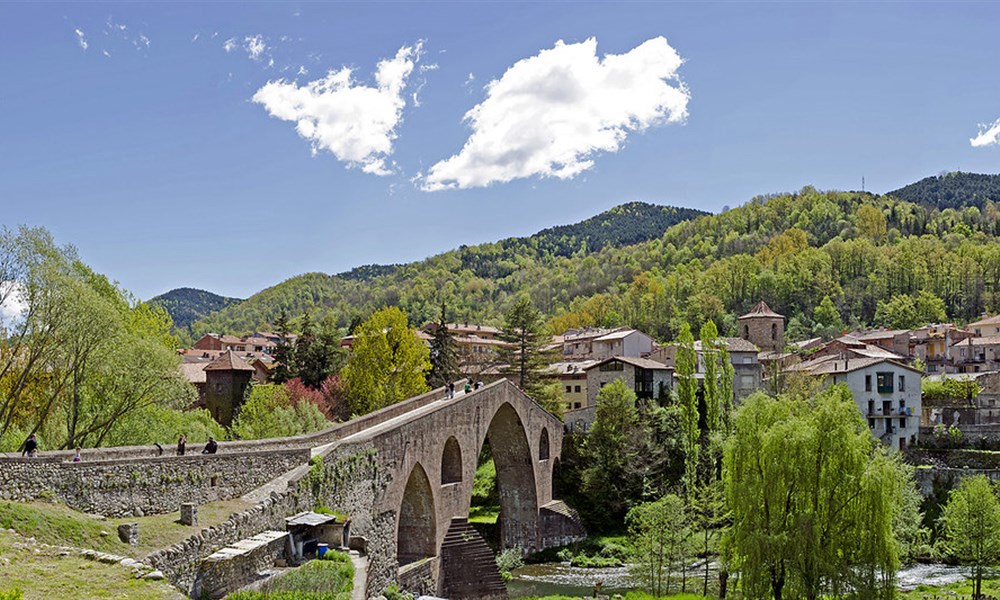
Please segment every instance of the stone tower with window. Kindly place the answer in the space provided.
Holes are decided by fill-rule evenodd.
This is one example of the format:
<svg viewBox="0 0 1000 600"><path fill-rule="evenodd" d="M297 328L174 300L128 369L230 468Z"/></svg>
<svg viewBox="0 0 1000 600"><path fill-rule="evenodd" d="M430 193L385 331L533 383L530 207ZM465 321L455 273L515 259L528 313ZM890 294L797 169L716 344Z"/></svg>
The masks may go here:
<svg viewBox="0 0 1000 600"><path fill-rule="evenodd" d="M740 336L755 345L763 351L770 351L781 352L784 348L784 316L773 311L764 301L761 301L746 314L738 318Z"/></svg>

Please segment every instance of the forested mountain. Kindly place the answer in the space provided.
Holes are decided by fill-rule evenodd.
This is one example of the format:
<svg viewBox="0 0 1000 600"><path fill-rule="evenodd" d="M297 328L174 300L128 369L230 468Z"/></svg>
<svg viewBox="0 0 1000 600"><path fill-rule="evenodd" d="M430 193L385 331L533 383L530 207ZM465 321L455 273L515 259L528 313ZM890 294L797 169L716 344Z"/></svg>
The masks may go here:
<svg viewBox="0 0 1000 600"><path fill-rule="evenodd" d="M210 314L242 301L241 299L225 297L203 290L191 288L178 288L155 297L147 301L150 305L162 307L171 315L175 328L184 329L196 321Z"/></svg>
<svg viewBox="0 0 1000 600"><path fill-rule="evenodd" d="M951 208L960 208L973 206L982 210L987 201L1000 202L1000 175L992 175L957 172L953 172L937 176L929 177L886 194L900 199L936 207L940 209Z"/></svg>
<svg viewBox="0 0 1000 600"><path fill-rule="evenodd" d="M905 296L915 298L921 290L942 299L948 318L965 322L1000 307L1000 206L988 201L981 208L944 209L861 192L819 192L808 186L797 193L758 197L738 208L672 225L660 237L640 243L566 255L543 249L529 237L521 245L485 244L461 248L363 280L308 274L293 278L194 324L195 333L208 330L242 332L273 321L282 309L294 316L309 308L314 319L330 315L342 328L384 305L399 305L416 324L435 317L442 301L448 305L451 319L495 323L514 295L525 291L549 318L554 331L589 325L626 325L640 328L662 340L673 339L684 321L696 328L707 319L715 319L723 333L735 333L735 318L761 298L789 318L789 337L803 337L829 325L829 311L819 320L813 312L828 295L844 326L875 324L879 304Z"/></svg>
<svg viewBox="0 0 1000 600"><path fill-rule="evenodd" d="M478 278L500 279L518 268L519 261L565 256L596 251L608 246L618 247L655 239L673 224L708 214L699 210L656 205L632 201L578 223L545 229L531 236L507 238L498 242L462 248L425 261L408 265L366 265L332 276L320 273L310 273L295 277L257 294L242 309L231 309L217 316L202 315L206 322L196 327L195 333L202 333L212 327L222 331L237 331L250 330L274 320L282 308L293 316L314 308L321 315L332 311L342 326L371 312L379 306L393 303L391 291L382 301L375 301L364 289L367 283L403 279L416 268L445 256L456 258L463 269L470 269ZM491 309L489 313L462 311L459 316L472 319L494 314ZM344 296L359 302L340 302Z"/></svg>

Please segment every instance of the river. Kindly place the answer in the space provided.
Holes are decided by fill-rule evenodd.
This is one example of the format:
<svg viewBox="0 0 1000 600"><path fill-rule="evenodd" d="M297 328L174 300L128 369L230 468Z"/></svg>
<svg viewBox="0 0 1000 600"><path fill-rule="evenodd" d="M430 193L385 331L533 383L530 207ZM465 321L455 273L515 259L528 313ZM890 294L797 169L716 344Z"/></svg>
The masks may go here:
<svg viewBox="0 0 1000 600"><path fill-rule="evenodd" d="M507 586L511 598L521 598L530 596L561 595L584 597L592 597L595 582L602 581L602 594L622 593L631 590L633 586L626 567L602 568L576 568L567 563L541 563L527 565L514 571L513 578ZM959 567L940 564L915 564L900 570L898 574L898 588L903 591L911 590L920 585L942 586L967 579L965 570ZM689 584L693 588L698 586L694 574Z"/></svg>

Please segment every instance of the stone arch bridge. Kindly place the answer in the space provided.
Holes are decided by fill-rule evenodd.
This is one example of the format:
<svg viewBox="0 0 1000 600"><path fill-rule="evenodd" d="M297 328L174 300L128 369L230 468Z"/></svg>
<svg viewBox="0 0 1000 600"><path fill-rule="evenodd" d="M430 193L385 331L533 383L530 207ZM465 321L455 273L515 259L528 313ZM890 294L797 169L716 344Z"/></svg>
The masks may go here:
<svg viewBox="0 0 1000 600"><path fill-rule="evenodd" d="M563 424L506 379L469 393L458 392L450 399L442 388L315 434L286 439L222 443L216 456L171 456L146 448L119 448L85 451L82 463L69 463L59 453L45 453L41 459L0 458L0 498L25 500L53 495L79 510L113 516L165 513L177 510L180 502L203 502L241 497L254 507L231 516L225 523L200 530L185 541L147 556L144 562L163 571L174 584L190 594L217 596L252 574L206 568L206 556L270 530L284 530L284 517L323 506L349 514L352 545L363 547L368 557L366 596L375 597L393 580L409 591L449 598L507 598L489 546L468 523L474 475L482 447L488 442L494 458L500 499L499 536L501 546L528 553L569 543L586 536L574 511L553 495L553 476L563 444ZM260 558L248 568L265 565Z"/></svg>

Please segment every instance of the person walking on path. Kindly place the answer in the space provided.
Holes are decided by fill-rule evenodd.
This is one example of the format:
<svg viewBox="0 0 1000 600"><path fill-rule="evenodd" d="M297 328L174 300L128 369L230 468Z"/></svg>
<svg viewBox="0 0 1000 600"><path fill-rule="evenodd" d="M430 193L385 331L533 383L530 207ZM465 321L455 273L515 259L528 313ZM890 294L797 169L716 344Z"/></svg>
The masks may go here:
<svg viewBox="0 0 1000 600"><path fill-rule="evenodd" d="M80 447L76 447L72 462L82 462L81 449Z"/></svg>
<svg viewBox="0 0 1000 600"><path fill-rule="evenodd" d="M209 439L205 447L202 452L202 454L216 454L218 447L217 443L213 437L209 437Z"/></svg>
<svg viewBox="0 0 1000 600"><path fill-rule="evenodd" d="M466 382L464 386L464 391L467 395L471 390L471 386L469 382Z"/></svg>
<svg viewBox="0 0 1000 600"><path fill-rule="evenodd" d="M184 456L186 447L186 436L183 434L181 434L178 441L177 446L177 456Z"/></svg>
<svg viewBox="0 0 1000 600"><path fill-rule="evenodd" d="M33 433L28 436L22 447L22 457L26 456L30 458L36 457L38 452L38 444L36 439L36 435Z"/></svg>
<svg viewBox="0 0 1000 600"><path fill-rule="evenodd" d="M447 396L450 400L454 398L455 388L454 382L450 382L447 387Z"/></svg>

